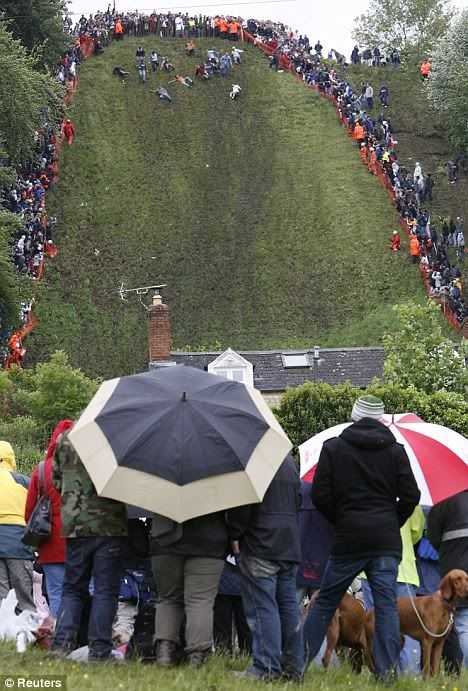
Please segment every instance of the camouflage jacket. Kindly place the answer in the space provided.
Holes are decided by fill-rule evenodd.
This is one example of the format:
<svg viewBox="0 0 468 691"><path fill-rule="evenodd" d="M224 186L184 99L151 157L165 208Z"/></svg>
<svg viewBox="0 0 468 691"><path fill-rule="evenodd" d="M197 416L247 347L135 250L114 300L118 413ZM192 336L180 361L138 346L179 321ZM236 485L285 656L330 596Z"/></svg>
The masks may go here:
<svg viewBox="0 0 468 691"><path fill-rule="evenodd" d="M72 538L96 536L127 536L127 516L125 504L108 498L98 496L94 486L82 462L68 438L68 434L64 433L59 437L52 463L52 483L61 495L62 499L61 517L62 521L62 533L65 537Z"/></svg>

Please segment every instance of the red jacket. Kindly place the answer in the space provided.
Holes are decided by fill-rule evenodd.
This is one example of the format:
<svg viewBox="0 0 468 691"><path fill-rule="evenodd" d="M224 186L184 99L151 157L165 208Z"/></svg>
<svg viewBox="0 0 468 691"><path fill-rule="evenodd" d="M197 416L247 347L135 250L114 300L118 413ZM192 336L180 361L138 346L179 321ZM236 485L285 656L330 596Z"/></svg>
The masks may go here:
<svg viewBox="0 0 468 691"><path fill-rule="evenodd" d="M61 513L61 496L54 487L51 480L51 472L52 460L59 435L73 426L72 420L63 420L54 429L46 454L45 463L45 482L48 495L51 501L51 533L49 538L40 544L38 551L39 555L38 564L61 563L65 561L65 539L61 535L62 530ZM27 497L25 511L25 520L28 521L36 505L39 495L39 479L38 466L36 466L32 475Z"/></svg>

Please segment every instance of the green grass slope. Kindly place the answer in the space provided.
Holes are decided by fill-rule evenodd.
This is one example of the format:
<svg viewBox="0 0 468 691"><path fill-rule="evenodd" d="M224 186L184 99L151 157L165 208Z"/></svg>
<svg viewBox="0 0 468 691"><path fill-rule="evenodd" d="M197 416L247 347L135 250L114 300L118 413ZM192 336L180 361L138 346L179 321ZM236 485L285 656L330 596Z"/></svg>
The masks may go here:
<svg viewBox="0 0 468 691"><path fill-rule="evenodd" d="M408 297L423 299L418 269L410 266L406 253L390 253L387 245L398 220L386 193L361 163L354 142L346 136L329 104L290 75L274 73L258 50L244 44L244 63L227 78L214 78L188 89L178 84L169 84L174 108L149 91L173 76L148 74L148 84L139 86L134 61L137 40L110 45L104 56L87 61L81 68L79 88L70 113L77 130L75 145L63 149L60 160L60 179L47 207L61 220L57 232L58 257L48 265L39 300L40 324L32 356L40 360L59 347L68 351L73 361L89 373L109 376L141 370L147 358L146 314L136 298L124 304L117 294L121 282L132 288L162 282L169 284L164 295L172 310L173 348L201 349L216 347L257 348L376 344L391 319L391 305ZM141 39L148 55L153 47L171 58L180 74L193 76L197 60L185 57L183 41L149 38ZM133 73L124 85L111 72L116 63ZM234 103L227 97L233 80L242 86L242 96ZM212 42L199 40L200 57ZM223 41L214 42L216 47L227 47Z"/></svg>

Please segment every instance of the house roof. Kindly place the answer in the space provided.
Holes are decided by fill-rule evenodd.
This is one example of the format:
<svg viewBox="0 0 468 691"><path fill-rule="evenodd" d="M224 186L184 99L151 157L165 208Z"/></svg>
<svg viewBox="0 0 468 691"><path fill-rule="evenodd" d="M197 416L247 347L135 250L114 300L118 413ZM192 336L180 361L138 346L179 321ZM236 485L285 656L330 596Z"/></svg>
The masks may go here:
<svg viewBox="0 0 468 691"><path fill-rule="evenodd" d="M254 370L254 386L261 391L282 391L289 387L295 387L309 381L314 381L313 350L299 350L291 351L271 350L269 351L238 351L240 355L253 364ZM382 348L372 347L360 348L324 348L319 351L318 379L332 385L342 384L349 380L354 386L365 387L376 377L383 378L384 352ZM172 361L178 364L183 364L202 369L206 369L209 363L219 356L221 352L182 352L176 351L171 354ZM283 362L283 355L303 354L307 353L310 366L303 368L285 368Z"/></svg>

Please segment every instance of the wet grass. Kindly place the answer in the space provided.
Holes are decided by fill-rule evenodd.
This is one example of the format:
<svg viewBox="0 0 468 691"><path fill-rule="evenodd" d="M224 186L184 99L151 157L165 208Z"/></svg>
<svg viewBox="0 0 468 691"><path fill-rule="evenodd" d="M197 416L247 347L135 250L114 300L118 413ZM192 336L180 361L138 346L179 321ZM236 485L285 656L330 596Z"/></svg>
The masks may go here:
<svg viewBox="0 0 468 691"><path fill-rule="evenodd" d="M442 675L432 680L423 681L420 677L401 676L395 683L384 686L376 683L366 669L358 676L345 667L325 672L316 666L308 671L303 685L277 682L271 684L240 680L233 675L233 671L245 668L249 664L246 659L232 659L216 655L200 670L195 671L183 666L167 670L160 670L151 665L145 665L139 662L127 663L123 665L108 664L99 666L68 662L50 661L45 652L33 649L22 655L15 654L11 645L0 643L0 675L25 675L40 676L67 675L67 691L85 691L89 689L108 690L131 689L137 691L233 691L239 689L262 689L291 690L312 688L317 691L326 691L350 689L354 691L369 691L375 689L394 689L398 691L437 691L445 689L449 691L461 691L468 688L468 674L466 669L459 680Z"/></svg>

